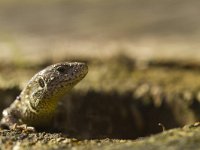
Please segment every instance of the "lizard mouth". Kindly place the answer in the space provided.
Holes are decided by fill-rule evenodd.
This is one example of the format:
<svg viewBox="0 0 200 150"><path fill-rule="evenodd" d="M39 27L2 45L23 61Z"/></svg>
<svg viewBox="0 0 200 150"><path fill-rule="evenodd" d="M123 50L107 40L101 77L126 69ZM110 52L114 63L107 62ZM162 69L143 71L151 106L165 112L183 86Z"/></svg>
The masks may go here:
<svg viewBox="0 0 200 150"><path fill-rule="evenodd" d="M66 74L66 77L73 82L73 80L79 81L83 79L86 75L88 72L88 67L85 63L79 62L75 62L71 64L70 62L68 68L69 66L69 68Z"/></svg>
<svg viewBox="0 0 200 150"><path fill-rule="evenodd" d="M84 63L78 63L78 69L80 73L80 77L84 78L88 72L88 66Z"/></svg>
<svg viewBox="0 0 200 150"><path fill-rule="evenodd" d="M81 80L87 75L88 71L88 66L84 63L77 63L73 68L72 66L72 70L70 72L67 76L66 81L70 82L67 84L71 84L72 85L77 83Z"/></svg>

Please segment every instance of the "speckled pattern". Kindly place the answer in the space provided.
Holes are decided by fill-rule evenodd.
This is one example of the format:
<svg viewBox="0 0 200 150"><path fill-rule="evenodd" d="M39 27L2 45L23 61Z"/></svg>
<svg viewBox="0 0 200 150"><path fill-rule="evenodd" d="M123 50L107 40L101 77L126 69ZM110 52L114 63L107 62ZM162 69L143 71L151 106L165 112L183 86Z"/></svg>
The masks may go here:
<svg viewBox="0 0 200 150"><path fill-rule="evenodd" d="M63 62L65 63L60 63L49 66L39 72L35 75L31 79L21 93L11 105L3 111L3 117L1 121L1 125L10 128L16 127L16 124L19 125L25 124L29 126L38 127L42 127L47 125L52 119L54 115L59 101L61 97L65 95L71 88L84 78L88 71L88 67L85 63L75 62Z"/></svg>

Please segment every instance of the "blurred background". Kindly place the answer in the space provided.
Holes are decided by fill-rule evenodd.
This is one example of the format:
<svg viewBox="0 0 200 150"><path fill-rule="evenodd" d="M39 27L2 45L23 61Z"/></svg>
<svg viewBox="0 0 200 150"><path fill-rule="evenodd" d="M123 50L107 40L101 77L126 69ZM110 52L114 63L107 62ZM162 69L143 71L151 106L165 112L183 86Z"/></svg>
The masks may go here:
<svg viewBox="0 0 200 150"><path fill-rule="evenodd" d="M51 0L43 2L37 0L33 1L17 0L0 0L0 45L1 53L0 58L4 61L9 61L16 57L20 57L20 61L40 61L43 59L52 59L56 61L67 57L91 57L93 58L112 57L114 53L122 52L139 59L145 59L155 57L186 58L199 59L199 49L200 22L198 18L200 14L199 8L200 2L193 0L189 1L173 0L153 0L149 1L141 0L112 0L108 1L102 0L84 0L80 1L66 0Z"/></svg>
<svg viewBox="0 0 200 150"><path fill-rule="evenodd" d="M10 104L20 92L34 73L51 64L62 61L84 61L88 63L89 68L89 72L85 79L75 87L71 94L64 98L62 108L58 113L56 130L63 132L72 137L81 138L117 138L132 139L160 132L162 132L162 127L157 124L161 123L164 128L169 129L182 126L193 123L200 119L200 95L199 91L200 85L199 77L200 59L200 22L199 18L200 14L200 1L192 0L188 1L184 0L91 0L52 0L44 1L36 0L32 1L18 0L0 0L0 80L1 110Z"/></svg>

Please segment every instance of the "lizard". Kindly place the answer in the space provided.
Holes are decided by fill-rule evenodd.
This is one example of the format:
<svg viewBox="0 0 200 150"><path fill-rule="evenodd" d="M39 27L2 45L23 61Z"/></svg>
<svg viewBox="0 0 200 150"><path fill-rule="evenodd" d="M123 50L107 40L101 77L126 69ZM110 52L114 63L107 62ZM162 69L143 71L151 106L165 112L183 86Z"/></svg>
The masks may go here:
<svg viewBox="0 0 200 150"><path fill-rule="evenodd" d="M49 66L35 74L30 80L25 87L9 107L3 110L2 114L2 118L0 122L0 126L3 128L12 129L27 129L33 131L37 128L48 126L54 117L57 109L58 104L61 98L67 93L80 81L85 77L88 72L88 67L86 63L80 62L64 62L55 64Z"/></svg>

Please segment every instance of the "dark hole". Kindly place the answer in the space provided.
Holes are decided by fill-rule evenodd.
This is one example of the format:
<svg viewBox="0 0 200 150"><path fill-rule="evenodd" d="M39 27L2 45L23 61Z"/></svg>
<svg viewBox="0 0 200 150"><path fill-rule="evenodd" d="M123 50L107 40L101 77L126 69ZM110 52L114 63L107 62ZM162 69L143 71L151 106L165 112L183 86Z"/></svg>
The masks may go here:
<svg viewBox="0 0 200 150"><path fill-rule="evenodd" d="M57 123L60 125L55 128L61 132L67 133L70 137L74 137L80 139L99 139L103 138L126 139L134 139L151 135L156 133L163 132L163 128L159 125L161 124L167 130L172 128L179 127L183 126L187 118L183 121L178 121L182 117L179 112L183 109L181 104L182 100L178 101L177 99L174 99L173 102L169 101L164 97L162 97L162 102L160 106L154 105L152 97L142 97L138 99L132 95L132 92L124 94L120 94L116 92L111 92L106 94L93 91L89 91L86 95L80 95L76 93L71 93L71 96L64 98L63 103L58 111L58 115L56 117ZM147 99L149 103L147 105Z"/></svg>

